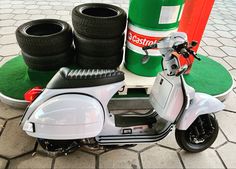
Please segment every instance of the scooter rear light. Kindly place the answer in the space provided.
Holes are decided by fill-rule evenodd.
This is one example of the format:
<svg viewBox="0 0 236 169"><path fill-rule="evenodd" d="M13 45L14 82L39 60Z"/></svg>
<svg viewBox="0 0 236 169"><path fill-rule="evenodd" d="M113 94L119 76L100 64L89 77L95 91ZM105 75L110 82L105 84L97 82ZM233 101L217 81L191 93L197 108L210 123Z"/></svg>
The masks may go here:
<svg viewBox="0 0 236 169"><path fill-rule="evenodd" d="M35 87L27 91L24 95L24 99L29 102L32 103L43 91L42 87L38 86L36 87Z"/></svg>

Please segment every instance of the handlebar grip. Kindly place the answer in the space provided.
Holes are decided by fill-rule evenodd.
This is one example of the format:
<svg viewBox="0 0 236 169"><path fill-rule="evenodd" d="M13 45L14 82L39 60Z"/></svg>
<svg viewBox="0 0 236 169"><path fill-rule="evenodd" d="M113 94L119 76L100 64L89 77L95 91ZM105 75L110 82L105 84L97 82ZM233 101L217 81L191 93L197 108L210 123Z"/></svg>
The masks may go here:
<svg viewBox="0 0 236 169"><path fill-rule="evenodd" d="M195 57L193 58L195 58L200 61L201 61L201 58L198 57L196 53L192 50L189 50L189 53Z"/></svg>
<svg viewBox="0 0 236 169"><path fill-rule="evenodd" d="M151 44L153 45L145 46L142 48L144 50L153 49L157 48L157 44Z"/></svg>

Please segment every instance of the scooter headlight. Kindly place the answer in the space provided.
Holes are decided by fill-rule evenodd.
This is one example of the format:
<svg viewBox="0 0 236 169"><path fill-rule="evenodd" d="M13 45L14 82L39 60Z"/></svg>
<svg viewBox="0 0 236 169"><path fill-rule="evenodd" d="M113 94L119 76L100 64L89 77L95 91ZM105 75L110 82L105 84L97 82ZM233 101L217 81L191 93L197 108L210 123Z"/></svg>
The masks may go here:
<svg viewBox="0 0 236 169"><path fill-rule="evenodd" d="M31 133L35 132L35 127L34 123L27 121L26 121L23 127L23 130L27 132L33 132Z"/></svg>

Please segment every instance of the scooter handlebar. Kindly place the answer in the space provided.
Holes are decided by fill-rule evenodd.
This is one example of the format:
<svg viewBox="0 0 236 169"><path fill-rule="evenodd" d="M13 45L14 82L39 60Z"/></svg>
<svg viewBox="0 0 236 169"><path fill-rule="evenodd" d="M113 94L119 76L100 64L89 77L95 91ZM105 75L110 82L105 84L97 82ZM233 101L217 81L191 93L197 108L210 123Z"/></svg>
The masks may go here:
<svg viewBox="0 0 236 169"><path fill-rule="evenodd" d="M153 49L157 48L157 44L153 44L151 45L142 47L142 51L143 49L144 51L149 49Z"/></svg>

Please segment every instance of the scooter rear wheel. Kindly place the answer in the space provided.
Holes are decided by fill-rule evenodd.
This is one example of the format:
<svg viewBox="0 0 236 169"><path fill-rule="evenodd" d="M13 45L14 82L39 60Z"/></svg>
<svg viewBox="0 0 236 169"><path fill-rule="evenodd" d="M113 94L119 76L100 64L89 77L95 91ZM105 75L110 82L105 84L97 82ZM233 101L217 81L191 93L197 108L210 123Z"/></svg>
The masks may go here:
<svg viewBox="0 0 236 169"><path fill-rule="evenodd" d="M208 148L213 144L217 137L219 129L218 123L216 119L212 115L206 114L208 115L202 115L197 118L187 130L180 130L176 129L175 134L176 140L179 146L186 151L194 153L200 152Z"/></svg>

